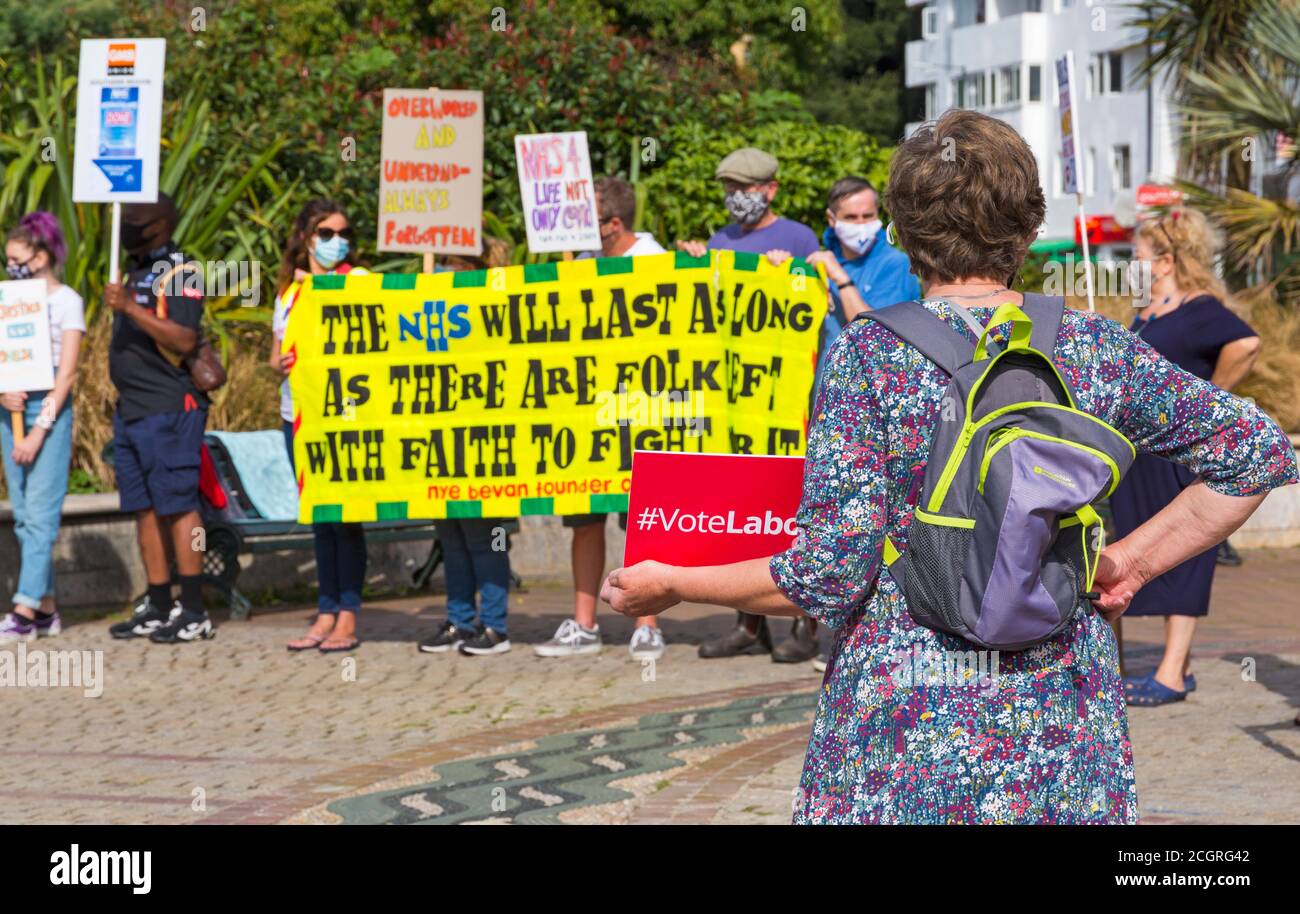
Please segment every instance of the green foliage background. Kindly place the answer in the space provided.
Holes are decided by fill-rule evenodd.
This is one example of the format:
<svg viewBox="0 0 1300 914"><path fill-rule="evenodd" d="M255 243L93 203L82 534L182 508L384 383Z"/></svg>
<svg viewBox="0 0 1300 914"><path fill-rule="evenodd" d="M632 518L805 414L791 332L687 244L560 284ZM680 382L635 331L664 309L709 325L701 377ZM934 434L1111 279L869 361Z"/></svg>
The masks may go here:
<svg viewBox="0 0 1300 914"><path fill-rule="evenodd" d="M38 204L83 227L83 263L71 279L90 299L98 297L105 233L96 207L72 207L64 182L41 183L39 161L30 155L35 138L61 123L70 153L78 39L111 34L160 35L168 39L165 162L173 163L165 187L190 208L203 207L182 230L180 241L213 259L262 258L267 286L293 210L312 195L338 198L357 225L364 257L382 269L413 269L416 261L373 252L383 87L424 85L483 89L486 98L485 205L489 232L504 236L526 258L511 138L521 132L586 129L595 171L642 181L643 222L667 240L705 236L726 219L712 171L718 157L746 142L764 145L783 159L780 211L820 228L825 186L846 171L881 171L884 158L878 141L863 130L827 121L896 123L900 106L874 83L872 111L854 111L857 52L845 44L882 5L811 0L795 7L765 0L695 3L690 0L530 0L513 3L469 3L459 0L224 0L213 3L67 0L54 8L0 0L0 161L13 192L0 196L0 222L7 225ZM871 49L861 66L876 66L880 54Z"/></svg>
<svg viewBox="0 0 1300 914"><path fill-rule="evenodd" d="M37 207L56 213L71 243L64 278L84 296L92 316L82 371L97 383L78 385L73 479L78 492L112 487L111 469L101 459L114 403L106 372L107 323L94 317L108 270L108 207L71 202L71 174L79 39L118 35L168 39L161 182L182 210L177 242L201 261L254 261L262 267L260 306L216 301L208 328L220 343L231 379L215 398L209 425L234 430L274 426L277 379L265 363L274 274L291 220L306 199L327 195L340 201L357 227L361 259L381 271L419 269L418 260L374 251L383 88L405 86L481 89L485 94L485 220L487 231L512 243L516 262L540 259L526 251L513 150L517 132L587 130L595 174L620 174L637 184L642 224L664 241L706 237L727 220L713 170L720 157L742 145L763 145L783 160L777 211L821 231L825 191L843 173L858 172L882 182L887 149L901 123L901 107L878 46L871 21L887 6L902 12L904 0L867 3L807 0L796 7L763 0L520 0L204 0L55 0L49 3L0 0L0 231Z"/></svg>

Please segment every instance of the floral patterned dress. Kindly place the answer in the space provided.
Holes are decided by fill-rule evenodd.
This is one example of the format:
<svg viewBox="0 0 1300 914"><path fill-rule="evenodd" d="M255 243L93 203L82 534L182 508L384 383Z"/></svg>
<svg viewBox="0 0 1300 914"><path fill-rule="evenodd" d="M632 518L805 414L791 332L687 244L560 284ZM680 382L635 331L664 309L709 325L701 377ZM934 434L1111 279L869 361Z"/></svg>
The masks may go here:
<svg viewBox="0 0 1300 914"><path fill-rule="evenodd" d="M957 686L911 658L974 650L969 642L915 625L896 582L881 567L885 533L904 549L911 513L920 493L947 375L875 321L857 321L840 335L831 351L809 435L798 535L792 548L771 558L770 571L778 587L794 603L836 632L794 807L794 823L1131 823L1138 820L1132 753L1113 632L1097 612L1080 613L1072 630L1032 649L1000 655L996 673ZM1219 493L1246 497L1298 480L1290 440L1263 411L1174 366L1120 325L1099 315L1070 310L1065 314L1053 359L1074 391L1078 406L1116 427L1140 449L1188 466ZM945 301L925 305L973 342L975 337ZM983 324L995 309L973 308ZM1008 326L992 334L1004 343Z"/></svg>

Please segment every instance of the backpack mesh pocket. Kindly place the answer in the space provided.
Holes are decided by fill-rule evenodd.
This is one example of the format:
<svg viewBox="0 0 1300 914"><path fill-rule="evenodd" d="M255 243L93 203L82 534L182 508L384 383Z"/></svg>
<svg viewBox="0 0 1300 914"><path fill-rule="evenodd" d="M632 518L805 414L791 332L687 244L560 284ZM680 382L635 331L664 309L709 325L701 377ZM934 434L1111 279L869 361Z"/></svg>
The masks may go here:
<svg viewBox="0 0 1300 914"><path fill-rule="evenodd" d="M918 623L927 627L955 633L962 629L959 602L966 555L974 536L974 528L932 524L915 517L909 532L906 553L908 561L904 583L904 592L909 612Z"/></svg>

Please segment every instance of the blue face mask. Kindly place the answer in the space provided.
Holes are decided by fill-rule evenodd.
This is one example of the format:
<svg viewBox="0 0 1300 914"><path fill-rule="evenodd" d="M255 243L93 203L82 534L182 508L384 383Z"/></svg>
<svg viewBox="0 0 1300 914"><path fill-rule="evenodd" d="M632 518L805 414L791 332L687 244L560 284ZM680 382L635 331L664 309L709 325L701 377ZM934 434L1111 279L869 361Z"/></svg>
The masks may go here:
<svg viewBox="0 0 1300 914"><path fill-rule="evenodd" d="M349 251L349 241L337 234L328 241L318 238L316 240L313 253L316 260L326 269L331 269L344 260Z"/></svg>

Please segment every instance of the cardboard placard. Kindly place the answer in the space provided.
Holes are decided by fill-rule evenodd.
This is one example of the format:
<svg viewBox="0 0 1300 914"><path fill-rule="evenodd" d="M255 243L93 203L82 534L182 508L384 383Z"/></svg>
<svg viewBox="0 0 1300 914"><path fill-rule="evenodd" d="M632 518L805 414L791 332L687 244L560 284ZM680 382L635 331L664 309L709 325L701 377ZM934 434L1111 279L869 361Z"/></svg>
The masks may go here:
<svg viewBox="0 0 1300 914"><path fill-rule="evenodd" d="M377 250L453 254L476 256L482 252L483 138L483 95L480 90L384 89Z"/></svg>
<svg viewBox="0 0 1300 914"><path fill-rule="evenodd" d="M535 253L566 251L595 251L601 248L597 210L586 133L578 132L519 135L515 137L516 156L529 250Z"/></svg>
<svg viewBox="0 0 1300 914"><path fill-rule="evenodd" d="M51 389L55 384L46 283L43 279L23 280L0 282L0 393L42 391Z"/></svg>

